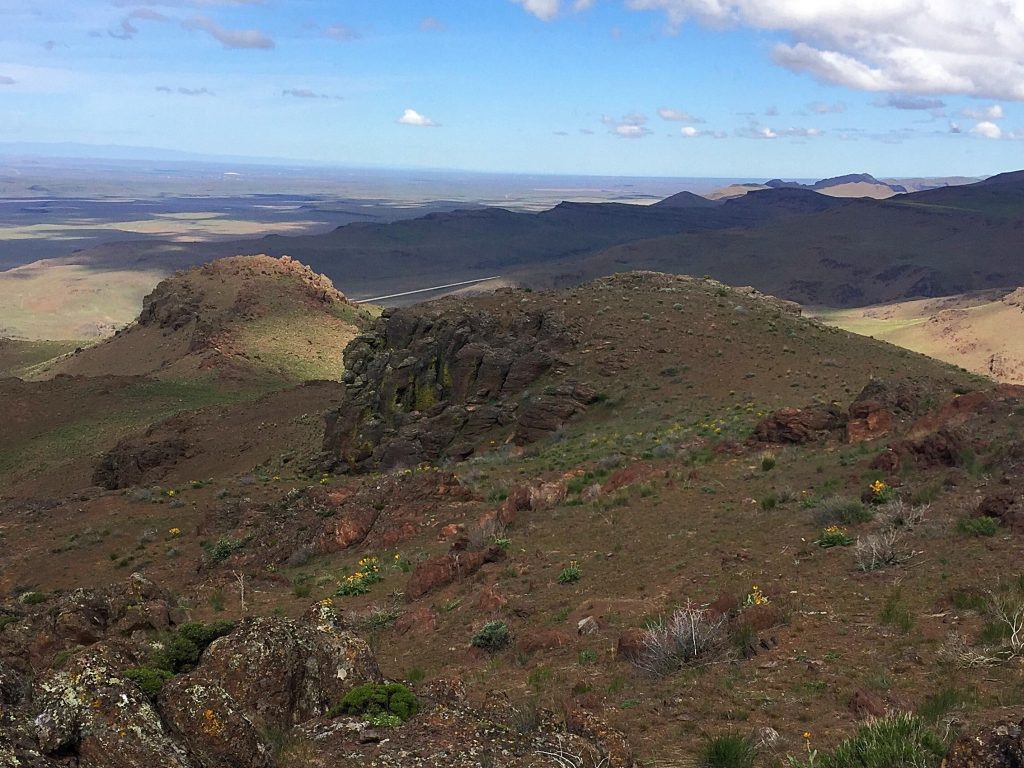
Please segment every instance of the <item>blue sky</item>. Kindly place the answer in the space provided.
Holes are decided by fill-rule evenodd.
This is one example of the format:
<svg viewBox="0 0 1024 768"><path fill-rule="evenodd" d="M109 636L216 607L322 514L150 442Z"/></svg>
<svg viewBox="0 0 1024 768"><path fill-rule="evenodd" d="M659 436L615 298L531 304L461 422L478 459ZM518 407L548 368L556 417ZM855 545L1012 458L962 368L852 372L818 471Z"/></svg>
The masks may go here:
<svg viewBox="0 0 1024 768"><path fill-rule="evenodd" d="M74 142L167 148L199 153L316 160L350 165L570 174L807 178L866 171L879 175L985 175L1024 166L1024 0L604 0L9 0L0 0L0 142Z"/></svg>

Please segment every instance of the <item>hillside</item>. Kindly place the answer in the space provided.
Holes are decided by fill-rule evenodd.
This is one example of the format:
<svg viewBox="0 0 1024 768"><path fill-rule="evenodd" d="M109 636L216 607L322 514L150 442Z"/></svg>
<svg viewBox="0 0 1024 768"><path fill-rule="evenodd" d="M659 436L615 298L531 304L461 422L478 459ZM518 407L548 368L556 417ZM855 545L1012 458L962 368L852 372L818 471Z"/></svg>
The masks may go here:
<svg viewBox="0 0 1024 768"><path fill-rule="evenodd" d="M855 309L815 312L816 316L829 324L886 341L963 367L974 372L1013 384L1024 384L1024 305L1024 290L1018 288L1008 294L1005 289L950 296L934 299L921 299Z"/></svg>
<svg viewBox="0 0 1024 768"><path fill-rule="evenodd" d="M6 741L41 766L58 754L88 758L118 732L121 752L153 762L172 754L271 755L278 765L451 764L535 765L537 755L569 746L599 766L671 765L697 752L710 734L773 734L767 755L800 755L810 731L815 748L829 750L868 717L895 708L917 711L945 746L1001 718L1020 681L1005 657L984 590L1019 601L1015 586L999 579L1024 553L1017 528L1022 390L1003 387L905 350L808 321L789 303L709 279L629 272L555 292L510 290L386 311L347 347L345 384L315 383L153 421L57 461L42 421L64 419L58 408L106 408L134 392L140 405L168 395L167 384L128 377L71 378L17 385L24 461L49 464L28 480L21 461L0 465L6 500L0 501L0 588L15 596L1 603L0 664L9 679L39 684L11 705ZM420 701L409 722L371 729L354 716L326 712L354 683L383 678L408 685ZM147 648L189 622L235 621L187 666L165 668L148 699L127 670L167 662ZM650 630L687 614L708 624L708 644L693 661L651 656ZM265 699L291 719L254 729L245 723L266 723ZM71 734L43 729L67 719L89 725ZM178 728L197 716L224 729ZM443 757L454 738L470 757ZM302 689L304 697L278 702L278 691ZM970 666L971 654L989 654L990 665ZM96 708L67 710L84 696ZM152 731L134 730L143 714Z"/></svg>
<svg viewBox="0 0 1024 768"><path fill-rule="evenodd" d="M163 280L145 299L137 321L98 344L75 352L35 372L35 378L50 378L60 375L94 376L112 373L170 379L195 379L200 376L248 383L266 377L289 381L338 378L341 374L339 361L329 350L342 348L370 318L369 312L348 301L328 279L286 256L279 259L261 255L224 258Z"/></svg>

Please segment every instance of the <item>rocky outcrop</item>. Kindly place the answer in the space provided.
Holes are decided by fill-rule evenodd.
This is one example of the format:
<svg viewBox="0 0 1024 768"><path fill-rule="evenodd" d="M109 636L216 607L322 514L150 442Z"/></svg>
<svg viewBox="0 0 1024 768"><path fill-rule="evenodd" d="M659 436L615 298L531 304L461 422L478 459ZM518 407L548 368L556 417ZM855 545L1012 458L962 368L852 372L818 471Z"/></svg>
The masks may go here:
<svg viewBox="0 0 1024 768"><path fill-rule="evenodd" d="M956 741L942 762L942 768L1018 768L1024 764L1024 721L1018 724L1002 723L988 727L973 735L964 737Z"/></svg>
<svg viewBox="0 0 1024 768"><path fill-rule="evenodd" d="M116 490L140 484L149 471L172 464L187 453L188 444L181 438L168 439L142 442L127 440L122 440L103 456L93 472L92 483L108 490Z"/></svg>
<svg viewBox="0 0 1024 768"><path fill-rule="evenodd" d="M796 444L803 444L826 438L835 430L842 428L846 419L837 407L824 408L818 407L809 409L784 408L771 413L755 426L752 439L759 443Z"/></svg>
<svg viewBox="0 0 1024 768"><path fill-rule="evenodd" d="M326 414L323 466L357 470L386 469L446 458L462 459L474 453L486 438L525 444L551 433L595 400L596 392L586 385L568 382L524 396L544 375L568 369L565 353L574 343L574 333L545 312L514 309L488 311L463 308L450 301L429 306L385 311L370 331L357 337L344 351L347 402L339 409Z"/></svg>

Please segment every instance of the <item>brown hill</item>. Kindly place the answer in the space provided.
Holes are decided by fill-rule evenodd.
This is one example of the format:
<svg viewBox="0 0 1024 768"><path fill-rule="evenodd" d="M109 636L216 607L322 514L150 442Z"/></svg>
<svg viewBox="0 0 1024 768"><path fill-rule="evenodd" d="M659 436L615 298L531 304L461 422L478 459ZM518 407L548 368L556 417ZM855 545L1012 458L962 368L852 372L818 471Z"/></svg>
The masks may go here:
<svg viewBox="0 0 1024 768"><path fill-rule="evenodd" d="M171 394L168 381L61 377L35 385L17 381L19 396L0 400L34 442L0 446L0 489L20 497L0 500L0 659L5 707L0 744L29 765L99 764L115 743L120 766L265 760L261 765L588 765L629 768L687 762L719 735L754 734L765 760L829 750L887 708L919 712L935 761L951 740L1007 716L1004 704L1019 689L1019 672L997 608L1021 606L1020 588L1005 570L1024 555L1020 424L1024 395L914 353L811 322L785 302L702 278L628 272L557 292L514 290L386 312L348 346L345 386L321 382L170 418L83 449L69 465L69 433L33 429L62 400L69 421ZM420 701L406 723L376 717L373 727L339 704L357 682L403 681ZM15 487L8 480L37 457L49 458L47 472ZM326 435L318 414L331 406Z"/></svg>
<svg viewBox="0 0 1024 768"><path fill-rule="evenodd" d="M207 377L251 383L257 378L292 380L341 377L340 361L336 354L372 316L336 290L330 280L287 256L279 258L261 255L224 258L163 280L143 301L143 308L136 322L103 342L71 354L36 374L37 378L65 375L136 375L172 379Z"/></svg>

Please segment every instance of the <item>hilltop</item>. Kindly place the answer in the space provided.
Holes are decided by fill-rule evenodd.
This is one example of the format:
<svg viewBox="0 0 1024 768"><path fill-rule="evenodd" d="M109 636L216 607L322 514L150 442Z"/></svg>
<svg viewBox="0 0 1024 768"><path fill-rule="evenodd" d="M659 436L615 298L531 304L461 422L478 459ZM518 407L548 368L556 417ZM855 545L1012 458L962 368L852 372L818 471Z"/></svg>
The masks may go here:
<svg viewBox="0 0 1024 768"><path fill-rule="evenodd" d="M136 321L105 340L36 370L35 378L50 378L61 375L94 376L107 374L153 376L162 379L193 379L204 376L251 383L256 379L268 377L289 381L341 377L340 360L328 351L343 348L372 316L368 311L349 301L327 278L285 255L280 258L258 255L223 258L162 280L144 299L142 310Z"/></svg>
<svg viewBox="0 0 1024 768"><path fill-rule="evenodd" d="M739 732L772 741L761 754L801 754L805 730L824 751L852 733L864 716L898 708L915 710L938 732L969 734L998 718L1017 683L1013 665L961 666L968 653L997 653L984 590L1016 599L999 577L1023 552L1017 529L1022 394L900 348L808 321L791 302L707 279L635 271L551 292L513 289L385 311L346 346L344 383L315 382L119 428L26 482L15 465L0 464L8 500L0 502L2 587L0 669L24 691L5 712L12 725L0 742L43 765L54 755L94 756L119 732L119 754L169 761L169 755L268 755L267 765L437 764L455 738L468 760L517 767L562 746L616 768L694 755L708 735ZM41 421L64 418L45 403L73 403L78 411L165 396L167 382L105 374L17 384L21 431L33 436L22 455L46 455ZM326 712L356 683L383 678L410 686L421 709L383 735L350 716ZM650 657L649 628L687 608L715 629L696 664ZM179 667L146 649L170 632L194 639L194 660ZM147 699L135 670L149 664L167 665ZM303 696L273 705L288 721L269 719L261 703L289 689ZM61 387L60 399L38 400L38 387ZM93 710L68 709L81 698L100 702ZM196 716L224 730L187 726ZM345 668L344 686L328 671Z"/></svg>

